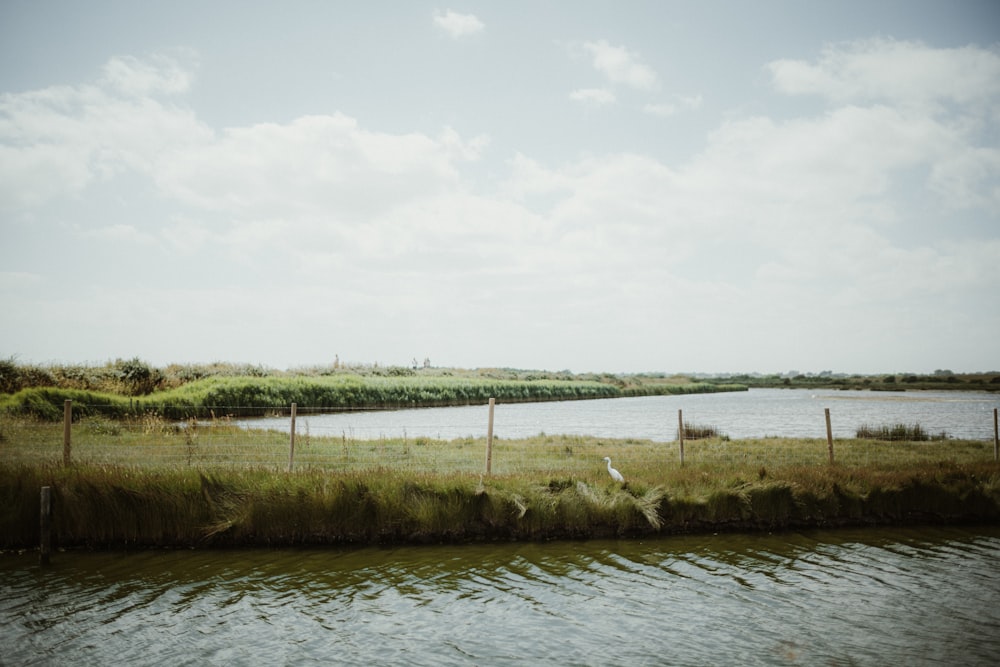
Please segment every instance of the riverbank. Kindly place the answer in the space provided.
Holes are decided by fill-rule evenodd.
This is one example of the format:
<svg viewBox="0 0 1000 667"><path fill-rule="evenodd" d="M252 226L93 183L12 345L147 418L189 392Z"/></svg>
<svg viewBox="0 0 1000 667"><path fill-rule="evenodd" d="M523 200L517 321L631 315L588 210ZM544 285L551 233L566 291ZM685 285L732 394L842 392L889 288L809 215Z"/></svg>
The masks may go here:
<svg viewBox="0 0 1000 667"><path fill-rule="evenodd" d="M0 394L0 414L28 416L51 421L63 419L65 401L72 401L74 418L93 416L122 419L145 415L154 415L171 420L258 416L287 412L292 404L318 412L327 411L484 405L492 398L504 403L535 402L746 391L744 385L683 382L649 382L624 386L593 380L560 380L546 379L512 380L440 375L426 376L368 376L338 374L318 377L209 377L196 380L173 389L135 396L60 387L35 387L22 389L12 394Z"/></svg>
<svg viewBox="0 0 1000 667"><path fill-rule="evenodd" d="M257 469L233 469L204 472L193 469L146 470L130 466L0 465L0 548L29 549L39 545L39 489L51 487L53 548L198 548L587 539L730 531L771 531L791 528L924 523L1000 522L1000 465L985 463L914 465L891 469L826 466L712 472L702 466L680 468L654 479L619 484L595 475L545 477L417 474L380 470L344 474L314 469L288 473Z"/></svg>

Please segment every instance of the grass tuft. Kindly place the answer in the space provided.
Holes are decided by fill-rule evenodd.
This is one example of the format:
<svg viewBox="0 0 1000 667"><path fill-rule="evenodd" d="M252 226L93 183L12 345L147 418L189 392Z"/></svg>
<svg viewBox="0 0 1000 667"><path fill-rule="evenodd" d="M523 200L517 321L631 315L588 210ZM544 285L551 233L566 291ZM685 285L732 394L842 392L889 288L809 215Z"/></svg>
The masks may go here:
<svg viewBox="0 0 1000 667"><path fill-rule="evenodd" d="M696 440L721 437L717 427L708 425L698 425L685 423L683 426L683 436L685 440Z"/></svg>
<svg viewBox="0 0 1000 667"><path fill-rule="evenodd" d="M919 423L911 425L898 423L891 425L877 425L863 424L856 429L856 438L863 439L896 442L906 441L915 442L924 442L934 440L946 440L949 436L944 432L931 436Z"/></svg>

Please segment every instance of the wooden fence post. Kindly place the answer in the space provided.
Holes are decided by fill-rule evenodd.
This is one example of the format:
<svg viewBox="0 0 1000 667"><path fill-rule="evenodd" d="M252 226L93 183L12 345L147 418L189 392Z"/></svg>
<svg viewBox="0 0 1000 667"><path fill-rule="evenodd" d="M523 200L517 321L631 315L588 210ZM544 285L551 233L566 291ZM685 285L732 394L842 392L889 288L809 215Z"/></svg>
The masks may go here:
<svg viewBox="0 0 1000 667"><path fill-rule="evenodd" d="M495 398L491 397L489 400L488 426L486 444L486 473L487 475L491 474L492 456L493 431L494 421Z"/></svg>
<svg viewBox="0 0 1000 667"><path fill-rule="evenodd" d="M825 416L827 439L828 443L829 459L830 464L834 464L834 451L831 422L830 409L825 407Z"/></svg>
<svg viewBox="0 0 1000 667"><path fill-rule="evenodd" d="M71 460L71 431L72 409L72 400L68 399L64 401L64 433L63 462L64 466L69 467Z"/></svg>
<svg viewBox="0 0 1000 667"><path fill-rule="evenodd" d="M678 433L679 447L680 465L684 466L684 424L681 408L678 411Z"/></svg>
<svg viewBox="0 0 1000 667"><path fill-rule="evenodd" d="M994 407L993 414L994 436L994 461L1000 461L1000 430L998 430L998 409Z"/></svg>
<svg viewBox="0 0 1000 667"><path fill-rule="evenodd" d="M290 447L288 467L288 472L291 472L293 468L295 439L297 403L292 403L291 406L290 440Z"/></svg>
<svg viewBox="0 0 1000 667"><path fill-rule="evenodd" d="M42 486L40 496L40 565L48 565L50 561L51 545L51 487L47 486Z"/></svg>

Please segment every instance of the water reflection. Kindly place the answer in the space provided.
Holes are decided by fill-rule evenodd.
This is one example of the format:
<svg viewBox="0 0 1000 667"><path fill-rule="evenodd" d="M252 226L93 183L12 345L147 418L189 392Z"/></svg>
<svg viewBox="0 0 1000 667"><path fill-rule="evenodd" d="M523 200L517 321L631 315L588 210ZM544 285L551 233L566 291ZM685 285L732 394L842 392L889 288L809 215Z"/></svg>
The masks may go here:
<svg viewBox="0 0 1000 667"><path fill-rule="evenodd" d="M3 591L0 608L5 663L29 663L245 664L304 662L402 664L522 664L541 660L563 664L991 664L1000 647L1000 573L1000 527L956 529L824 532L684 537L637 542L586 542L324 550L148 552L128 554L58 553L50 569L38 568L33 554L0 556Z"/></svg>

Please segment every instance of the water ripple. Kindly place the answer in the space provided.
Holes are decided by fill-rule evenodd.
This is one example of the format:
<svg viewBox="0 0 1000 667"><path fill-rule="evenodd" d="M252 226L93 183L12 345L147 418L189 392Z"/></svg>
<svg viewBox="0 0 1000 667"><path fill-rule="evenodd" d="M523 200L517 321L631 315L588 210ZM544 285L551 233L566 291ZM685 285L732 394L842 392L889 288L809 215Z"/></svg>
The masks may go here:
<svg viewBox="0 0 1000 667"><path fill-rule="evenodd" d="M196 552L120 554L58 554L53 567L41 570L30 555L0 557L0 625L7 664L129 663L134 664L282 664L306 662L418 665L519 664L542 661L570 664L774 665L779 664L991 664L1000 650L1000 572L1000 527L983 528L789 533L770 536L711 536L642 541L309 551Z"/></svg>

